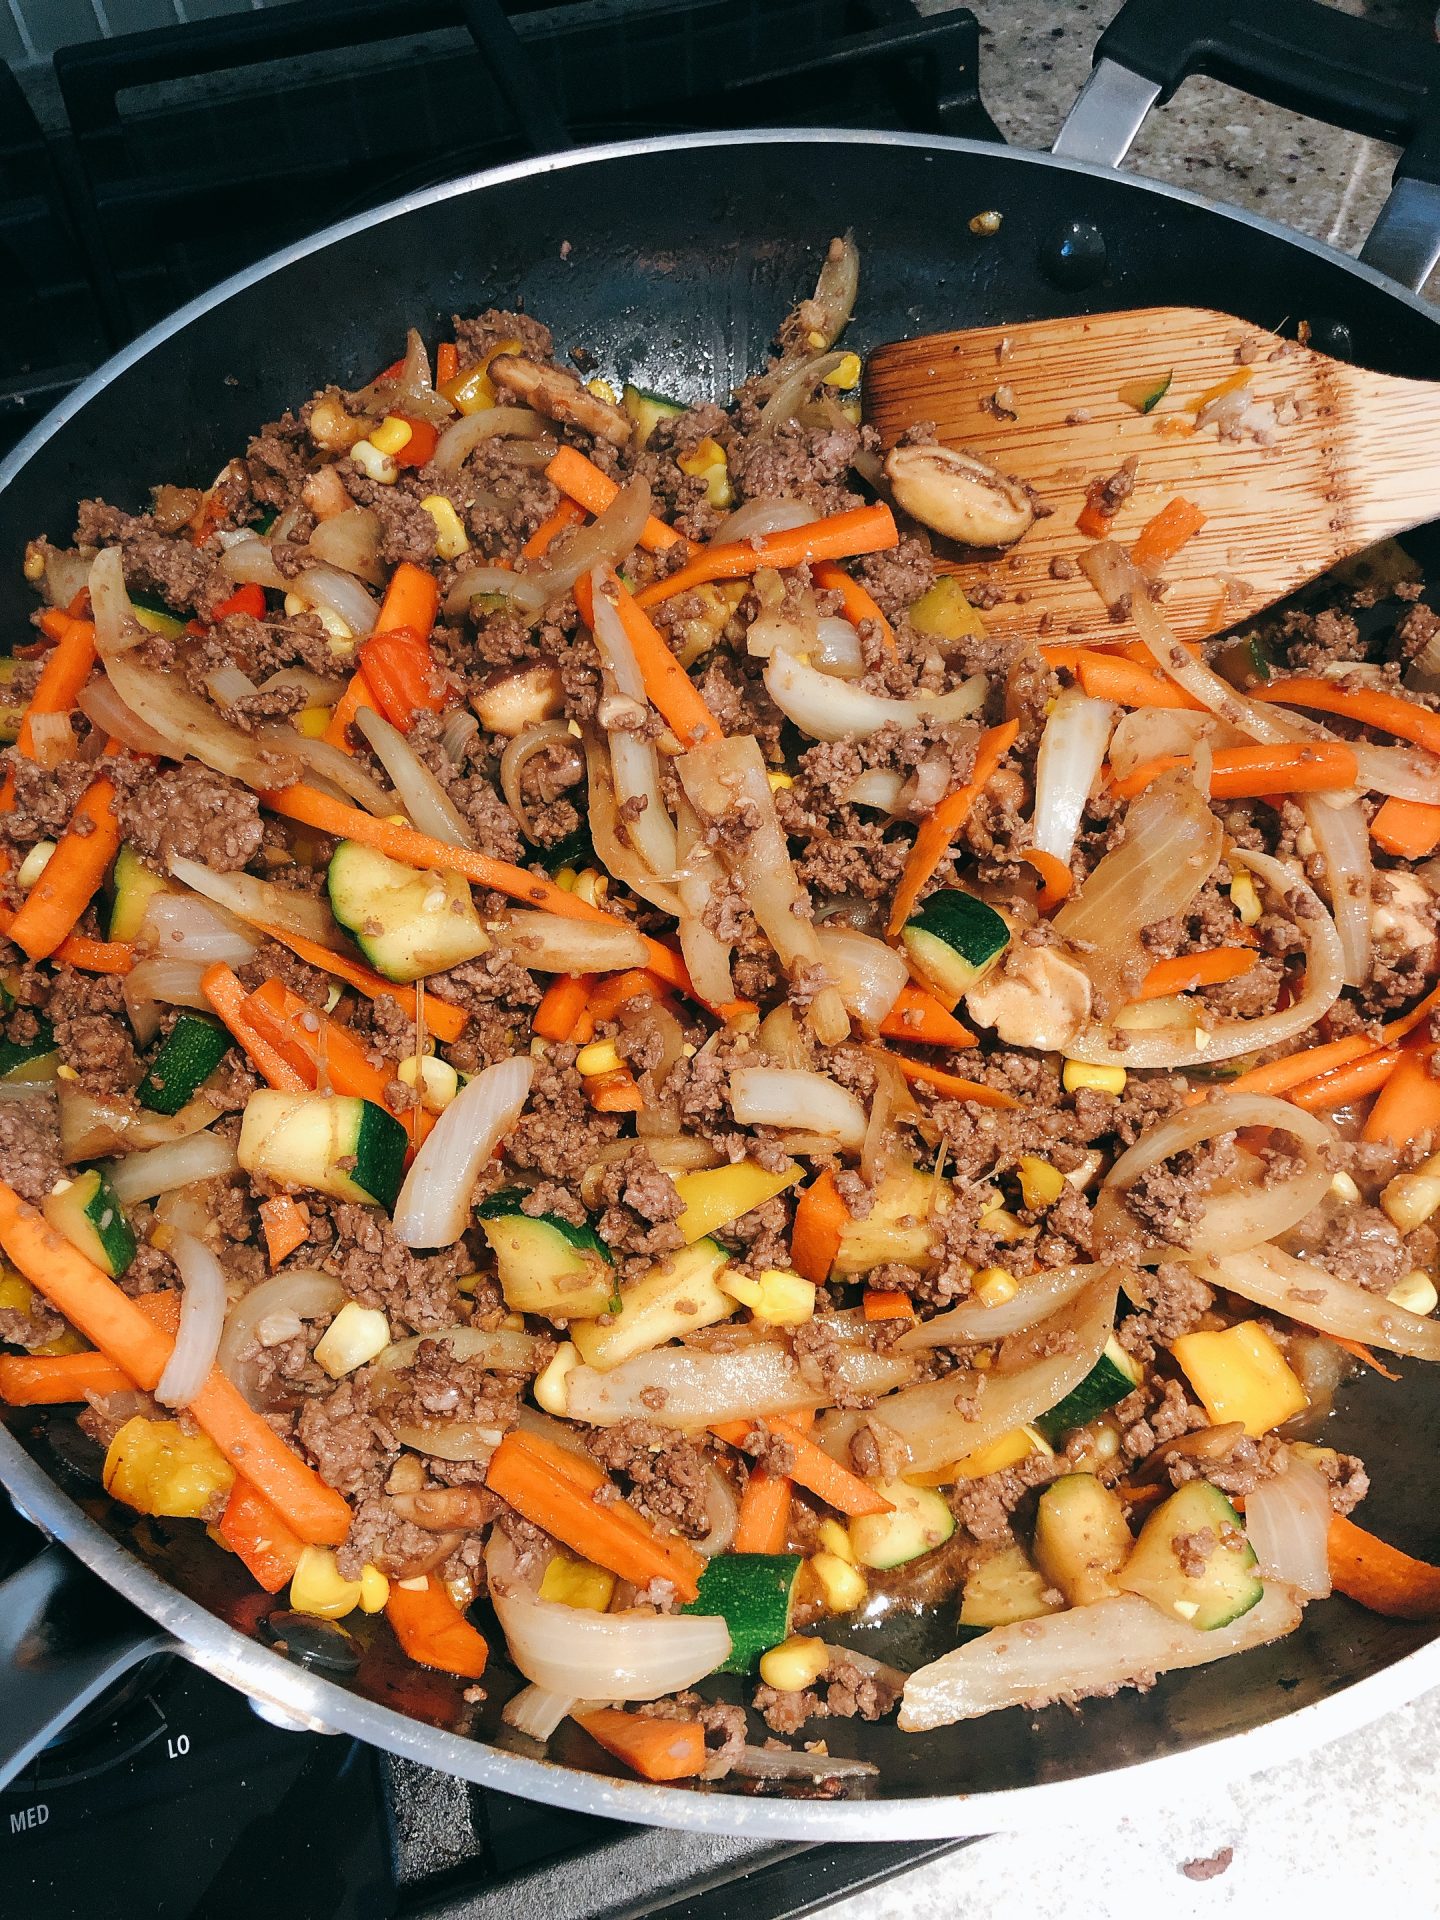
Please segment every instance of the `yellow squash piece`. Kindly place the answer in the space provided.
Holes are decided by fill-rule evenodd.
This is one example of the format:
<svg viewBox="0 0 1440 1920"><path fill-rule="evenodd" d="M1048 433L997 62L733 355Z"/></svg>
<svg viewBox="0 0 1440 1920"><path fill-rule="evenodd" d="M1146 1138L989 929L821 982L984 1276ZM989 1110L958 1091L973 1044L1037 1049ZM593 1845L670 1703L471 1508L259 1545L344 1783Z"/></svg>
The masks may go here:
<svg viewBox="0 0 1440 1920"><path fill-rule="evenodd" d="M1195 1332L1175 1339L1171 1350L1214 1425L1240 1421L1251 1438L1258 1437L1305 1409L1309 1403L1303 1386L1268 1333L1258 1322L1246 1321L1219 1332Z"/></svg>
<svg viewBox="0 0 1440 1920"><path fill-rule="evenodd" d="M981 615L968 601L958 581L952 576L945 576L918 598L908 610L911 624L917 632L943 642L955 642L965 638L983 636L985 630Z"/></svg>
<svg viewBox="0 0 1440 1920"><path fill-rule="evenodd" d="M186 1433L177 1420L152 1420L136 1415L115 1434L106 1453L102 1477L106 1492L133 1508L152 1515L179 1518L200 1518L228 1494L235 1480L235 1472L206 1433Z"/></svg>
<svg viewBox="0 0 1440 1920"><path fill-rule="evenodd" d="M583 1560L558 1553L550 1562L541 1581L538 1597L542 1600L600 1613L608 1611L616 1582L616 1576L608 1570Z"/></svg>
<svg viewBox="0 0 1440 1920"><path fill-rule="evenodd" d="M780 1173L771 1173L749 1160L734 1165L679 1175L674 1184L685 1206L677 1224L687 1244L692 1244L737 1219L792 1186L803 1175L800 1166L792 1161Z"/></svg>

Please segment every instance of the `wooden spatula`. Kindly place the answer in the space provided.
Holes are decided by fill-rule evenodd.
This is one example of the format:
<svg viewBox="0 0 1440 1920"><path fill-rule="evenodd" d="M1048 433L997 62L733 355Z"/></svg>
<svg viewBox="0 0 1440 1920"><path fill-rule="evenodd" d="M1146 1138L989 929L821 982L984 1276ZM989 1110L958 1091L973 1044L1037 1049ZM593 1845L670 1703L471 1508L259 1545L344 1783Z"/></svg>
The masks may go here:
<svg viewBox="0 0 1440 1920"><path fill-rule="evenodd" d="M1181 638L1198 639L1233 625L1382 538L1440 516L1440 386L1368 372L1333 360L1225 313L1175 306L931 335L878 347L865 364L865 410L888 449L909 426L932 421L943 444L973 451L1031 488L1047 513L1007 553L983 557L936 541L942 564L984 608L989 631L1059 639L1117 635L1106 607L1074 562L1097 537L1076 527L1090 487L1135 458L1134 488L1109 522L1109 536L1128 547L1166 502L1182 498L1205 514L1205 524L1161 569L1166 614ZM1163 383L1164 392L1147 413L1138 404Z"/></svg>

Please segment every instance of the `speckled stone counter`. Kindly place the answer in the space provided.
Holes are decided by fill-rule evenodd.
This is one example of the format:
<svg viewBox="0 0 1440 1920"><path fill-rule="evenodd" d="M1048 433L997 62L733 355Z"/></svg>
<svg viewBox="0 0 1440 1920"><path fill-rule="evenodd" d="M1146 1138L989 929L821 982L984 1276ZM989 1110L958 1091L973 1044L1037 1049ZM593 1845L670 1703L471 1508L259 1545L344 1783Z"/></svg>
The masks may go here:
<svg viewBox="0 0 1440 1920"><path fill-rule="evenodd" d="M1333 1915L1433 1920L1440 1914L1440 1824L1429 1798L1440 1741L1440 1691L1302 1759L1232 1784L1217 1757L1214 1785L1147 1809L1129 1809L1121 1789L1110 1824L1052 1827L994 1837L825 1911L828 1920L1108 1920L1149 1910L1168 1920L1327 1920ZM1395 153L1381 143L1331 129L1203 79L1190 82L1170 105L1152 114L1126 163L1129 169L1285 221L1346 250L1356 251L1387 194ZM981 88L989 111L1011 144L1048 148L1089 69L1093 42L1118 8L1113 0L970 0L982 26ZM1429 31L1435 10L1417 0L1347 1L1346 9L1410 31ZM1429 295L1440 298L1440 274Z"/></svg>

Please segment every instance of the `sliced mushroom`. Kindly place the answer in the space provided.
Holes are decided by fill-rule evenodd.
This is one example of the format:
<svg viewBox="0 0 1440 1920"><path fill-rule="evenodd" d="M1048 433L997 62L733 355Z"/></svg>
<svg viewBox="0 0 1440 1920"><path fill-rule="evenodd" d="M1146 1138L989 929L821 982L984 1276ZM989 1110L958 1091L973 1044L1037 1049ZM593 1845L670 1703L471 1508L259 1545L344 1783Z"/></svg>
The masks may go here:
<svg viewBox="0 0 1440 1920"><path fill-rule="evenodd" d="M577 379L562 369L545 367L519 356L503 355L491 360L488 371L493 384L525 400L534 410L560 422L575 425L618 446L626 445L633 431L633 423L623 409L593 393Z"/></svg>
<svg viewBox="0 0 1440 1920"><path fill-rule="evenodd" d="M1028 530L1035 517L1033 502L1017 483L974 455L938 445L912 445L893 448L884 464L896 503L915 520L958 543L982 549L1011 546Z"/></svg>
<svg viewBox="0 0 1440 1920"><path fill-rule="evenodd" d="M492 674L471 697L471 705L488 732L512 737L519 735L529 727L553 718L563 710L564 696L559 667L539 664L533 666Z"/></svg>
<svg viewBox="0 0 1440 1920"><path fill-rule="evenodd" d="M1062 1052L1090 1019L1092 992L1089 976L1055 949L1021 945L1011 950L1002 966L970 990L964 1002L975 1022L992 1029L1006 1045Z"/></svg>

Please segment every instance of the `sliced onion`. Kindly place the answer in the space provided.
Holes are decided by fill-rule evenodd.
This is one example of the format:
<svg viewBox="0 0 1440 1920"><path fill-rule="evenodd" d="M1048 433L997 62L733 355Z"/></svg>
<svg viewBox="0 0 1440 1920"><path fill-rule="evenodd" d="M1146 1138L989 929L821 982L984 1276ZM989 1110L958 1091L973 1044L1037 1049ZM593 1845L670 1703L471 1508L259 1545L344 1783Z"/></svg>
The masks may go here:
<svg viewBox="0 0 1440 1920"><path fill-rule="evenodd" d="M1038 750L1035 778L1035 807L1031 839L1036 848L1068 864L1085 806L1104 759L1117 709L1111 702L1091 699L1077 686L1062 691L1047 721Z"/></svg>
<svg viewBox="0 0 1440 1920"><path fill-rule="evenodd" d="M254 1286L233 1307L226 1318L217 1353L217 1364L253 1408L263 1408L251 1364L242 1358L265 1321L284 1315L303 1321L335 1314L349 1297L338 1279L314 1269L290 1269L276 1274Z"/></svg>
<svg viewBox="0 0 1440 1920"><path fill-rule="evenodd" d="M204 1385L215 1362L226 1313L226 1277L217 1258L202 1241L188 1233L174 1233L168 1249L183 1283L180 1318L174 1346L154 1391L155 1398L164 1405L178 1409L187 1407Z"/></svg>
<svg viewBox="0 0 1440 1920"><path fill-rule="evenodd" d="M731 966L732 944L722 940L707 923L717 887L723 880L723 870L712 848L708 845L692 805L682 791L676 813L677 858L683 863L676 882L679 899L678 930L682 954L696 993L713 1007L724 1005L735 998Z"/></svg>
<svg viewBox="0 0 1440 1920"><path fill-rule="evenodd" d="M1256 1019L1213 1020L1203 1013L1204 1028L1130 1033L1093 1025L1066 1043L1067 1056L1092 1064L1122 1064L1129 1068L1175 1070L1216 1062L1277 1045L1311 1028L1335 1002L1343 987L1343 957L1333 921L1303 878L1275 859L1233 846L1228 857L1260 876L1281 902L1298 901L1295 922L1305 949L1305 992L1289 1007Z"/></svg>
<svg viewBox="0 0 1440 1920"><path fill-rule="evenodd" d="M974 1296L954 1308L920 1322L903 1335L897 1345L900 1351L917 1351L938 1346L983 1345L1029 1329L1067 1305L1104 1270L1100 1265L1091 1264L1045 1270L1020 1282L1020 1291L1001 1305L989 1306Z"/></svg>
<svg viewBox="0 0 1440 1920"><path fill-rule="evenodd" d="M843 679L859 679L865 670L859 631L846 620L827 616L818 620L812 657L824 672Z"/></svg>
<svg viewBox="0 0 1440 1920"><path fill-rule="evenodd" d="M253 535L249 535L226 548L220 559L220 570L230 579L239 583L254 584L279 592L289 592L292 582L278 569L269 543Z"/></svg>
<svg viewBox="0 0 1440 1920"><path fill-rule="evenodd" d="M1428 1361L1440 1360L1440 1323L1412 1312L1361 1286L1269 1244L1220 1256L1195 1259L1191 1264L1211 1283L1326 1334Z"/></svg>
<svg viewBox="0 0 1440 1920"><path fill-rule="evenodd" d="M158 1036L161 1020L160 1006L151 989L151 981L143 979L138 987L132 983L134 968L121 984L126 1013L140 1047L149 1046ZM182 963L169 963L186 969L185 988L199 992L198 982L203 969L190 967ZM187 1000L170 1004L188 1004Z"/></svg>
<svg viewBox="0 0 1440 1920"><path fill-rule="evenodd" d="M567 540L557 559L526 577L529 584L542 590L547 605L571 590L580 577L604 566L618 567L635 547L652 507L651 487L643 475L635 474L622 486L608 507L590 524L580 529Z"/></svg>
<svg viewBox="0 0 1440 1920"><path fill-rule="evenodd" d="M491 1532L486 1550L488 1596L505 1635L510 1661L528 1680L554 1694L622 1702L657 1699L690 1686L719 1667L729 1656L732 1641L724 1620L720 1616L637 1612L604 1614L538 1599L534 1590L537 1581L521 1575L513 1545L498 1525Z"/></svg>
<svg viewBox="0 0 1440 1920"><path fill-rule="evenodd" d="M477 596L501 596L518 612L532 616L542 611L545 604L545 587L531 577L493 566L476 566L459 574L446 597L443 610L450 618L464 614Z"/></svg>
<svg viewBox="0 0 1440 1920"><path fill-rule="evenodd" d="M523 795L523 776L530 759L545 750L553 739L572 740L567 722L560 719L549 719L527 727L508 741L502 754L499 771L500 786L509 807L525 837L533 843L537 840ZM469 722L469 733L479 729L474 714L461 714L461 718ZM462 754L453 752L449 757L458 764Z"/></svg>
<svg viewBox="0 0 1440 1920"><path fill-rule="evenodd" d="M742 807L755 825L737 844L722 838L720 856L741 881L746 901L790 977L824 968L812 917L813 905L798 879L778 817L759 745L752 737L738 736L692 750L674 762L689 800L702 820L718 823ZM838 991L829 985L816 994L808 1012L809 1025L823 1045L837 1044L849 1034L849 1019Z"/></svg>
<svg viewBox="0 0 1440 1920"><path fill-rule="evenodd" d="M44 589L46 601L52 607L67 608L78 595L87 589L94 555L89 549L50 549L46 551Z"/></svg>
<svg viewBox="0 0 1440 1920"><path fill-rule="evenodd" d="M848 1011L870 1032L876 1032L895 1005L910 974L903 956L872 936L838 925L832 921L819 928L817 937L827 973L837 987Z"/></svg>
<svg viewBox="0 0 1440 1920"><path fill-rule="evenodd" d="M304 567L287 588L311 605L330 611L356 636L365 636L373 631L379 611L374 598L355 576L327 564Z"/></svg>
<svg viewBox="0 0 1440 1920"><path fill-rule="evenodd" d="M174 751L171 739L143 721L122 700L112 681L103 674L92 678L77 697L77 706L99 731L137 752L169 757Z"/></svg>
<svg viewBox="0 0 1440 1920"><path fill-rule="evenodd" d="M1310 1599L1327 1597L1331 1590L1327 1543L1331 1512L1328 1485L1316 1467L1293 1449L1286 1449L1285 1471L1259 1484L1245 1496L1245 1532L1256 1555L1258 1575L1266 1581L1281 1581Z"/></svg>
<svg viewBox="0 0 1440 1920"><path fill-rule="evenodd" d="M1118 617L1126 611L1131 597L1145 591L1144 581L1130 560L1127 550L1114 541L1105 540L1083 550L1079 556L1079 565L1112 615Z"/></svg>
<svg viewBox="0 0 1440 1920"><path fill-rule="evenodd" d="M895 770L873 769L861 774L843 796L845 804L872 807L891 814L899 813L904 777Z"/></svg>
<svg viewBox="0 0 1440 1920"><path fill-rule="evenodd" d="M233 666L223 666L206 676L205 687L212 700L220 707L234 706L257 692L256 684L249 676Z"/></svg>
<svg viewBox="0 0 1440 1920"><path fill-rule="evenodd" d="M136 1012L148 1002L184 1007L203 1012L210 1012L210 1003L201 988L201 978L214 959L192 960L175 953L160 953L138 962L123 982L124 997L133 1022ZM243 964L243 959L253 957L254 946L239 962L231 961L225 964Z"/></svg>
<svg viewBox="0 0 1440 1920"><path fill-rule="evenodd" d="M200 897L167 891L151 896L142 919L137 945L161 960L171 959L203 964L222 962L236 968L253 957L260 944L244 925L223 909Z"/></svg>
<svg viewBox="0 0 1440 1920"><path fill-rule="evenodd" d="M734 1484L713 1459L707 1458L705 1462L707 1532L694 1542L697 1551L708 1559L729 1550L733 1542L738 1524L739 1503Z"/></svg>
<svg viewBox="0 0 1440 1920"><path fill-rule="evenodd" d="M901 1113L913 1114L918 1111L900 1069L888 1055L876 1049L871 1056L876 1082L860 1156L860 1175L873 1190L889 1172L896 1154L895 1121ZM815 1147L789 1145L786 1151L813 1153Z"/></svg>
<svg viewBox="0 0 1440 1920"><path fill-rule="evenodd" d="M506 1702L501 1712L502 1721L517 1731L543 1743L549 1739L561 1723L577 1709L584 1710L584 1704L571 1694L551 1691L529 1683Z"/></svg>
<svg viewBox="0 0 1440 1920"><path fill-rule="evenodd" d="M268 724L257 729L257 738L276 750L291 754L313 772L329 782L376 817L391 815L400 810L395 794L387 793L360 764L357 758L324 740L304 736L288 725ZM362 725L370 710L362 709L355 720Z"/></svg>
<svg viewBox="0 0 1440 1920"><path fill-rule="evenodd" d="M879 1353L863 1340L848 1342L839 1352L829 1384L816 1386L801 1372L786 1344L762 1339L731 1351L713 1352L694 1347L665 1347L632 1357L607 1370L577 1365L566 1377L568 1416L585 1424L607 1427L638 1418L669 1428L688 1430L721 1421L818 1408L831 1403L837 1393L865 1396L885 1394L913 1379L916 1362L909 1356Z"/></svg>
<svg viewBox="0 0 1440 1920"><path fill-rule="evenodd" d="M1286 1586L1268 1584L1261 1601L1229 1625L1201 1632L1136 1595L1125 1594L982 1634L912 1674L907 1681L898 1718L902 1731L921 1732L1009 1707L1038 1708L1066 1696L1108 1692L1125 1685L1144 1684L1161 1672L1202 1665L1285 1636L1299 1625L1303 1606Z"/></svg>
<svg viewBox="0 0 1440 1920"><path fill-rule="evenodd" d="M1110 738L1108 754L1111 769L1123 780L1141 766L1166 754L1192 755L1201 739L1218 748L1246 744L1247 736L1208 713L1178 709L1146 708L1122 713Z"/></svg>
<svg viewBox="0 0 1440 1920"><path fill-rule="evenodd" d="M811 300L805 303L801 320L808 342L818 333L825 348L832 346L849 320L858 291L860 271L860 254L852 231L848 230L842 237L831 241Z"/></svg>
<svg viewBox="0 0 1440 1920"><path fill-rule="evenodd" d="M235 1171L239 1164L234 1145L211 1132L197 1132L186 1138L129 1155L108 1165L106 1172L117 1197L127 1206L193 1183Z"/></svg>
<svg viewBox="0 0 1440 1920"><path fill-rule="evenodd" d="M1368 824L1358 800L1337 808L1312 793L1301 802L1317 851L1325 862L1324 889L1329 898L1343 957L1345 984L1358 987L1369 977L1372 960L1371 908L1372 870Z"/></svg>
<svg viewBox="0 0 1440 1920"><path fill-rule="evenodd" d="M197 862L180 855L171 855L168 864L172 875L199 894L225 908L242 921L263 930L278 928L312 939L334 951L345 951L346 944L324 902L313 895L285 888L244 873L216 873Z"/></svg>
<svg viewBox="0 0 1440 1920"><path fill-rule="evenodd" d="M1009 1339L988 1371L958 1369L932 1381L892 1394L874 1413L900 1450L909 1473L941 1470L1053 1407L1090 1371L1113 1330L1117 1290L1113 1268L1091 1283L1050 1318ZM837 1410L821 1418L814 1436L832 1457L848 1462L850 1441L865 1421L864 1413Z"/></svg>
<svg viewBox="0 0 1440 1920"><path fill-rule="evenodd" d="M401 367L393 377L380 376L350 396L353 406L362 412L377 416L394 413L435 423L451 418L453 405L434 389L428 352L418 329L412 328L407 331L407 348Z"/></svg>
<svg viewBox="0 0 1440 1920"><path fill-rule="evenodd" d="M870 694L805 664L781 651L770 658L764 670L765 685L776 706L809 737L819 740L866 739L890 723L905 729L925 723L942 724L973 716L984 703L989 684L984 675L975 675L947 694L896 699Z"/></svg>
<svg viewBox="0 0 1440 1920"><path fill-rule="evenodd" d="M826 1136L848 1151L858 1153L865 1140L867 1112L857 1097L824 1073L755 1066L732 1071L729 1083L731 1108L741 1126L802 1127Z"/></svg>
<svg viewBox="0 0 1440 1920"><path fill-rule="evenodd" d="M1180 643L1136 573L1130 611L1138 634L1163 670L1205 708L1252 739L1277 744L1291 737L1284 722L1269 705L1247 700Z"/></svg>
<svg viewBox="0 0 1440 1920"><path fill-rule="evenodd" d="M660 786L658 756L654 742L634 733L618 730L610 732L609 744L619 816L625 838L659 880L673 875L678 863L675 827L666 809ZM595 642L601 661L620 693L637 701L648 702L643 675L614 601L610 598L608 569L596 567L591 574ZM625 813L626 802L643 801L643 809L634 819Z"/></svg>
<svg viewBox="0 0 1440 1920"><path fill-rule="evenodd" d="M546 422L537 414L528 409L510 406L497 406L464 416L450 424L439 437L431 463L440 471L455 472L484 440L496 437L538 439L546 432Z"/></svg>
<svg viewBox="0 0 1440 1920"><path fill-rule="evenodd" d="M520 963L534 971L566 973L607 972L646 966L648 953L643 936L621 921L577 921L541 911L516 911L496 932L497 943L511 951Z"/></svg>
<svg viewBox="0 0 1440 1920"><path fill-rule="evenodd" d="M528 1097L534 1073L534 1062L527 1056L517 1056L488 1067L465 1084L420 1147L402 1186L392 1217L396 1238L409 1247L439 1248L456 1244L468 1224L473 1193L478 1175L517 1120Z"/></svg>
<svg viewBox="0 0 1440 1920"><path fill-rule="evenodd" d="M59 1082L58 1091L61 1156L69 1165L124 1148L150 1147L185 1139L211 1125L218 1116L218 1107L201 1093L171 1117L150 1113L129 1102L90 1095L74 1082Z"/></svg>
<svg viewBox="0 0 1440 1920"><path fill-rule="evenodd" d="M719 523L713 536L715 543L734 543L772 533L792 530L812 523L821 517L820 512L806 501L797 498L759 495L747 500Z"/></svg>
<svg viewBox="0 0 1440 1920"><path fill-rule="evenodd" d="M166 751L175 758L194 757L216 770L260 790L288 784L299 772L294 759L261 749L251 735L223 721L209 703L187 689L177 675L145 667L123 655L106 659L106 670L121 700L143 723L166 742Z"/></svg>
<svg viewBox="0 0 1440 1920"><path fill-rule="evenodd" d="M485 1329L462 1323L440 1330L416 1334L388 1345L377 1359L376 1391L384 1398L404 1389L397 1377L413 1364L420 1346L427 1341L442 1343L457 1362L475 1361L485 1370L533 1374L539 1345L539 1337L511 1328Z"/></svg>
<svg viewBox="0 0 1440 1920"><path fill-rule="evenodd" d="M421 760L399 730L368 706L359 708L354 720L382 763L415 827L422 833L451 846L474 848L475 842L473 831L437 778Z"/></svg>
<svg viewBox="0 0 1440 1920"><path fill-rule="evenodd" d="M107 661L142 644L149 635L137 619L125 584L121 549L117 546L101 550L95 557L89 569L88 583L95 627L96 646L101 659Z"/></svg>
<svg viewBox="0 0 1440 1920"><path fill-rule="evenodd" d="M44 770L49 771L76 757L77 745L68 713L32 713L28 719L31 741L30 757Z"/></svg>
<svg viewBox="0 0 1440 1920"><path fill-rule="evenodd" d="M878 1776L880 1769L873 1762L816 1751L746 1746L735 1756L729 1771L737 1777L765 1780L806 1780L820 1782L836 1779L853 1779Z"/></svg>
<svg viewBox="0 0 1440 1920"><path fill-rule="evenodd" d="M798 411L809 399L820 382L838 367L845 355L831 351L826 351L806 359L781 376L762 408L755 429L756 437L763 439L773 437Z"/></svg>
<svg viewBox="0 0 1440 1920"><path fill-rule="evenodd" d="M595 854L608 873L664 912L680 919L682 901L676 889L678 882L658 879L648 861L627 837L622 839L619 832L619 798L616 788L615 769L607 742L592 729L586 728L582 738L588 776L588 823Z"/></svg>
<svg viewBox="0 0 1440 1920"><path fill-rule="evenodd" d="M360 507L350 507L318 524L309 539L309 552L321 563L357 576L374 587L385 585L385 575L379 559L380 521L372 510Z"/></svg>

